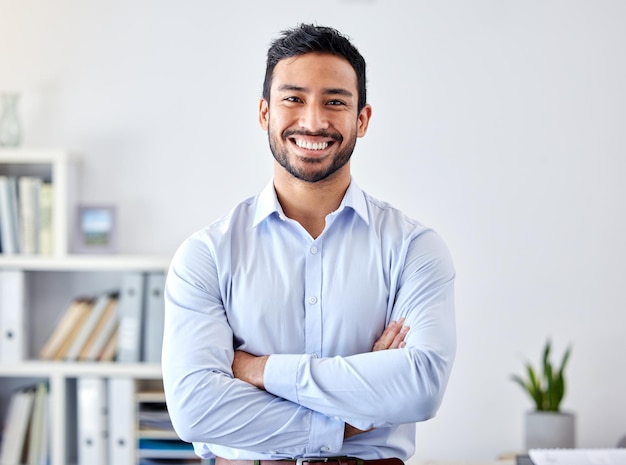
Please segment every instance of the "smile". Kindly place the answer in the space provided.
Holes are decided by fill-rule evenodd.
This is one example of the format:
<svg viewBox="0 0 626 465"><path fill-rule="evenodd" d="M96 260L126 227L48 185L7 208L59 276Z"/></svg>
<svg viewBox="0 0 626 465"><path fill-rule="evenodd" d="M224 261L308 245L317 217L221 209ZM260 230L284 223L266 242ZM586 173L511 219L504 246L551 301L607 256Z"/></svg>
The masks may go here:
<svg viewBox="0 0 626 465"><path fill-rule="evenodd" d="M302 148L309 150L322 150L326 149L329 145L329 142L325 141L326 142L314 142L298 139L294 139L295 144L299 147Z"/></svg>

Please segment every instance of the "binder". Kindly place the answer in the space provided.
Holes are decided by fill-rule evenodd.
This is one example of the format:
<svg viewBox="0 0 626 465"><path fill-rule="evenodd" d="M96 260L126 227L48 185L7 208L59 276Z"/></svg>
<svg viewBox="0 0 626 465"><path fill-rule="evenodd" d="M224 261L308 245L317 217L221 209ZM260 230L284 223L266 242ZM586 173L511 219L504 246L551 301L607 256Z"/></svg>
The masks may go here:
<svg viewBox="0 0 626 465"><path fill-rule="evenodd" d="M27 359L27 331L26 324L27 302L26 303L27 294L25 288L25 275L23 271L19 270L0 270L0 363L17 363Z"/></svg>
<svg viewBox="0 0 626 465"><path fill-rule="evenodd" d="M108 294L102 294L96 298L87 318L71 344L65 356L65 360L77 360L81 352L90 338L94 333L107 308L112 296Z"/></svg>
<svg viewBox="0 0 626 465"><path fill-rule="evenodd" d="M39 198L39 209L38 213L39 217L38 246L39 254L45 256L49 256L53 254L54 250L53 217L52 219L53 211L54 198L53 186L50 182L44 182L40 185Z"/></svg>
<svg viewBox="0 0 626 465"><path fill-rule="evenodd" d="M23 254L34 254L38 253L39 233L39 193L42 180L40 178L32 176L20 176L17 181L18 193L19 227L21 250Z"/></svg>
<svg viewBox="0 0 626 465"><path fill-rule="evenodd" d="M160 363L164 325L164 315L165 311L163 293L165 282L165 273L149 273L146 278L145 311L145 315L143 327L143 361Z"/></svg>
<svg viewBox="0 0 626 465"><path fill-rule="evenodd" d="M141 361L142 338L143 306L143 301L145 282L144 274L139 272L128 272L122 278L122 283L118 305L119 324L117 362L137 362Z"/></svg>
<svg viewBox="0 0 626 465"><path fill-rule="evenodd" d="M17 182L15 177L2 175L0 178L0 229L2 244L2 253L7 254L16 254L20 252L19 239L18 214L17 197Z"/></svg>
<svg viewBox="0 0 626 465"><path fill-rule="evenodd" d="M135 392L134 379L130 378L109 378L109 418L108 422L109 428L109 455L110 463L117 465L131 465L135 463L135 422L131 420L135 414L134 396Z"/></svg>
<svg viewBox="0 0 626 465"><path fill-rule="evenodd" d="M81 377L77 379L78 437L78 465L108 465L108 448L107 431L108 427L107 402L108 404L106 378L90 377Z"/></svg>

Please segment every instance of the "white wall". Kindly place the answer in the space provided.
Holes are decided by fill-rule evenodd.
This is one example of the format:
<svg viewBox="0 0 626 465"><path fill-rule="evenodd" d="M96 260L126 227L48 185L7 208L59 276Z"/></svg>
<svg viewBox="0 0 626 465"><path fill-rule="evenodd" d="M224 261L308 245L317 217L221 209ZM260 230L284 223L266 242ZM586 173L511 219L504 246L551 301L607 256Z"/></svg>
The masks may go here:
<svg viewBox="0 0 626 465"><path fill-rule="evenodd" d="M577 413L579 446L613 446L626 431L625 300L622 291L625 261L626 87L626 3L622 1L507 1L323 0L304 2L282 0L213 2L198 0L0 1L0 90L14 88L22 92L21 110L26 147L67 147L83 156L81 201L115 203L120 211L120 251L169 254L189 234L228 210L234 203L260 190L270 178L271 156L256 117L267 44L284 28L305 20L336 26L351 36L369 62L369 99L375 111L368 136L358 142L353 164L356 180L373 195L387 200L440 231L454 253L458 274L458 358L447 396L437 418L418 426L418 458L487 459L522 448L522 417L530 402L508 376L521 370L526 356L536 362L546 337L552 337L559 357L568 343L574 344L565 407Z"/></svg>

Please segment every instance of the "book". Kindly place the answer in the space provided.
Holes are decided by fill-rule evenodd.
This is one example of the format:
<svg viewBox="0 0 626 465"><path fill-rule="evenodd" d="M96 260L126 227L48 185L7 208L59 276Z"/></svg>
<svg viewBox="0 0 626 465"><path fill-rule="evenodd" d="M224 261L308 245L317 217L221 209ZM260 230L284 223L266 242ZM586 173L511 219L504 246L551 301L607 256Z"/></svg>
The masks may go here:
<svg viewBox="0 0 626 465"><path fill-rule="evenodd" d="M92 337L97 336L100 323L104 316L109 317L105 315L110 306L112 295L107 293L95 297L88 315L65 355L65 360L78 360L80 355L85 348L88 350L92 343Z"/></svg>
<svg viewBox="0 0 626 465"><path fill-rule="evenodd" d="M105 310L94 331L91 338L87 342L80 353L78 359L84 361L94 361L98 360L116 332L118 325L118 316L117 312L119 299L117 293L111 294Z"/></svg>
<svg viewBox="0 0 626 465"><path fill-rule="evenodd" d="M180 458L197 458L194 452L193 445L178 439L159 439L139 438L139 449L138 454L140 458L167 458L171 459Z"/></svg>
<svg viewBox="0 0 626 465"><path fill-rule="evenodd" d="M79 377L77 381L78 452L78 465L108 465L108 446L107 435L108 429L107 404L108 404L106 379L97 377Z"/></svg>
<svg viewBox="0 0 626 465"><path fill-rule="evenodd" d="M53 193L53 184L48 182L44 182L40 184L39 193L39 200L38 204L39 210L38 218L39 216L38 245L39 254L42 255L49 256L53 254L54 250L53 218L54 214Z"/></svg>
<svg viewBox="0 0 626 465"><path fill-rule="evenodd" d="M143 307L145 279L144 274L139 272L130 272L123 275L118 309L119 315L119 326L117 361L122 362L138 362L141 360L142 338Z"/></svg>
<svg viewBox="0 0 626 465"><path fill-rule="evenodd" d="M75 298L69 305L52 331L39 353L39 357L44 360L56 360L63 359L74 337L87 317L91 306L91 300L84 298Z"/></svg>
<svg viewBox="0 0 626 465"><path fill-rule="evenodd" d="M5 269L0 271L0 362L5 363L17 363L23 361L27 358L27 333L26 322L27 306L26 302L27 296L24 270L11 270Z"/></svg>
<svg viewBox="0 0 626 465"><path fill-rule="evenodd" d="M0 175L0 231L2 242L2 248L1 252L4 254L16 254L20 252L17 201L17 186L16 177L10 176Z"/></svg>
<svg viewBox="0 0 626 465"><path fill-rule="evenodd" d="M98 357L98 361L113 361L115 358L117 352L119 336L119 327L117 324L114 329L113 333L105 345Z"/></svg>
<svg viewBox="0 0 626 465"><path fill-rule="evenodd" d="M64 360L66 356L67 352L70 348L74 340L80 332L83 326L89 317L94 301L90 298L79 298L77 300L80 307L80 316L70 330L55 356L54 355L54 360Z"/></svg>
<svg viewBox="0 0 626 465"><path fill-rule="evenodd" d="M29 430L29 439L26 465L44 465L47 463L48 453L47 446L48 442L47 437L49 433L48 428L48 407L49 399L47 383L41 382L36 385L32 412Z"/></svg>
<svg viewBox="0 0 626 465"><path fill-rule="evenodd" d="M27 436L35 394L33 389L21 389L14 392L11 397L3 434L3 438L0 450L0 464L5 465L18 465L22 463L27 447Z"/></svg>
<svg viewBox="0 0 626 465"><path fill-rule="evenodd" d="M18 189L19 236L20 234L21 253L26 254L34 254L38 253L39 247L39 192L42 180L40 178L32 176L22 176L17 179Z"/></svg>
<svg viewBox="0 0 626 465"><path fill-rule="evenodd" d="M163 293L165 284L165 273L153 273L146 274L145 314L143 328L143 361L160 363L164 328L164 317L165 309Z"/></svg>

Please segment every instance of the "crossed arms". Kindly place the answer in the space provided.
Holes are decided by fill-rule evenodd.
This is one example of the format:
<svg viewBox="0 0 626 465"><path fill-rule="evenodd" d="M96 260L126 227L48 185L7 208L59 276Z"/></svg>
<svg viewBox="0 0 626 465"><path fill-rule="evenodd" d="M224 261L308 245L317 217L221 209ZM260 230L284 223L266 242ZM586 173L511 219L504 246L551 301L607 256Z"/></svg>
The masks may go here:
<svg viewBox="0 0 626 465"><path fill-rule="evenodd" d="M424 254L430 247L410 251L402 281L393 287L388 319L396 321L380 327L381 335L368 338L370 349L363 343L358 350L347 349L343 355L325 357L303 352L296 335L278 340L257 325L254 313L226 314L225 305L229 305L230 292L213 261L212 252L199 242L192 242L181 248L172 263L166 288L166 315L163 354L163 378L171 419L178 434L184 441L210 444L213 451L225 448L291 457L344 451L344 440L367 437L362 432L374 429L380 434L387 428L431 418L439 407L454 358L455 344L453 300L453 270L438 253ZM351 344L374 327L373 315L386 317L380 307L360 308L361 312L349 320L343 320L336 335ZM239 339L241 324L246 325L247 339ZM362 293L348 294L348 298L362 298ZM409 332L401 332L404 325L411 327ZM277 332L280 320L270 330ZM291 312L275 316L284 319ZM252 308L256 303L252 301L245 308Z"/></svg>
<svg viewBox="0 0 626 465"><path fill-rule="evenodd" d="M243 351L235 351L232 368L234 377L253 385L260 389L265 389L263 378L265 367L269 356L255 356ZM376 351L401 348L406 346L404 339L410 327L404 325L404 317L397 321L393 321L386 327L381 336L374 344L372 351ZM347 423L345 423L344 439L372 430L361 430Z"/></svg>

